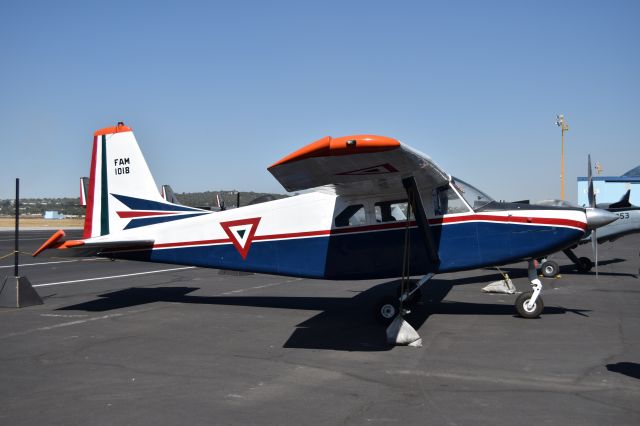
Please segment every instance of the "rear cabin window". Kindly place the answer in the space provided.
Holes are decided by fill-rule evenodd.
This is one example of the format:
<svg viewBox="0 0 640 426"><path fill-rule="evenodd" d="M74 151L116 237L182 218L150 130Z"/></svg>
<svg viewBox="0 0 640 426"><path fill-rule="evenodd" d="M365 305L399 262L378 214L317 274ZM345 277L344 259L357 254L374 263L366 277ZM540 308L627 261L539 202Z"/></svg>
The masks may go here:
<svg viewBox="0 0 640 426"><path fill-rule="evenodd" d="M364 205L359 204L357 205L351 205L346 207L341 213L336 216L335 221L335 227L357 226L366 224L366 219Z"/></svg>
<svg viewBox="0 0 640 426"><path fill-rule="evenodd" d="M400 200L398 201L391 201L379 202L375 204L375 215L377 223L399 221L407 221L408 204L407 200ZM410 218L412 221L414 217L413 211L411 211Z"/></svg>

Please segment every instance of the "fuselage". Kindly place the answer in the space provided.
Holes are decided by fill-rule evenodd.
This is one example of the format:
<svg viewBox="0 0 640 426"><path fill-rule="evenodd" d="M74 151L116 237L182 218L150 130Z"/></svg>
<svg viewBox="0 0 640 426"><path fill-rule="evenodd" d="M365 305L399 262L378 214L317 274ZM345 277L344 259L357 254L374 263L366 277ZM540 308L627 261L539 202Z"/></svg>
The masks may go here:
<svg viewBox="0 0 640 426"><path fill-rule="evenodd" d="M220 212L198 214L174 212L163 216L167 221L158 223L154 212L148 212L155 221L149 225L131 227L107 238L124 240L154 239L153 249L132 252L102 253L107 256L186 265L325 279L367 279L396 277L401 275L405 242L408 237L410 273L414 275L457 271L504 264L561 250L573 244L585 235L586 217L583 209L492 203L474 211L462 198L452 199L458 193L449 188L449 207L443 211L435 192L423 191L422 197L436 245L439 262L429 261L422 235L414 218L406 219L407 209L406 194L362 197L337 194L322 190L273 201ZM137 220L145 220L142 214L135 216Z"/></svg>

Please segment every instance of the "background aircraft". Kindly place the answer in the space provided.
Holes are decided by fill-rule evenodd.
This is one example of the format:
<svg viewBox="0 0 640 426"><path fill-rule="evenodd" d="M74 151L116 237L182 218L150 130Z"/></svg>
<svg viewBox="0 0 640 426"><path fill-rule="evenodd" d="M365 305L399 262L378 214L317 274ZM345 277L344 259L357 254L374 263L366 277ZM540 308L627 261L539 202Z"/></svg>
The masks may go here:
<svg viewBox="0 0 640 426"><path fill-rule="evenodd" d="M541 283L536 274L533 259L573 246L591 230L617 219L617 215L594 208L561 208L497 202L467 183L446 173L427 156L392 138L372 135L360 135L337 138L325 137L285 157L268 168L287 191L312 190L301 195L214 213L169 202L161 197L131 129L120 123L116 126L95 131L83 239L65 241L63 230L54 234L34 255L48 248L68 249L80 254L334 280L346 280L402 277L399 297L382 299L375 309L381 320L392 321L418 295L419 288L437 273L459 271L528 260L532 290L519 295L515 304L519 314L530 319L542 313ZM408 279L416 274L423 277L414 284Z"/></svg>
<svg viewBox="0 0 640 426"><path fill-rule="evenodd" d="M563 250L566 255L576 266L579 272L588 272L593 268L594 264L588 257L577 257L573 251L579 244L592 243L595 256L596 274L598 262L597 249L597 244L601 244L605 242L612 242L624 236L640 232L640 207L630 204L630 189L623 195L619 201L612 203L596 203L596 196L593 186L593 180L590 156L588 156L588 188L587 188L589 204L600 209L606 210L619 216L617 220L602 227L595 232L589 233L574 246ZM552 260L545 258L540 261L540 269L543 275L547 277L555 277L559 272L559 267L558 263ZM569 202L558 200L552 200L542 203L548 205L558 205L571 206Z"/></svg>

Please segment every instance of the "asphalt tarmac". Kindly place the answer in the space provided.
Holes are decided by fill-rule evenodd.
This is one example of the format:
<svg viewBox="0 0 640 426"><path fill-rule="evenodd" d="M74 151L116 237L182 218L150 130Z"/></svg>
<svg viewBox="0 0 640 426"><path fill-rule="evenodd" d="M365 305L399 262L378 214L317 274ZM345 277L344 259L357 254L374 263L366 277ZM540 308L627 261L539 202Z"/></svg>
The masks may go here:
<svg viewBox="0 0 640 426"><path fill-rule="evenodd" d="M384 329L373 320L372 305L382 296L392 292L396 283L385 280L334 282L265 275L229 275L210 269L121 261L57 258L58 252L50 251L35 259L22 255L20 274L28 277L44 300L44 305L18 309L0 307L0 425L115 425L238 424L242 425L329 424L540 425L640 425L640 235L599 246L600 276L576 273L564 255L553 256L561 265L561 278L543 279L545 310L539 320L515 317L515 295L483 294L479 289L499 277L492 269L435 276L425 289L423 301L407 318L423 338L423 348L387 346ZM20 251L32 252L50 235L50 231L23 232ZM529 290L524 262L506 267L519 290ZM0 232L0 256L13 251L12 233ZM13 275L13 258L0 259L0 275ZM589 245L578 248L578 255L590 255Z"/></svg>

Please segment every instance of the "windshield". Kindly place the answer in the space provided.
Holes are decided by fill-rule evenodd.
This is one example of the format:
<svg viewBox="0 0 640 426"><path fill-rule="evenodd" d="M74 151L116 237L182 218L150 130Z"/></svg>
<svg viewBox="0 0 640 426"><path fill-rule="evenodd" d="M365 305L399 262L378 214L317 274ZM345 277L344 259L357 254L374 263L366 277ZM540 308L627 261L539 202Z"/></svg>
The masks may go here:
<svg viewBox="0 0 640 426"><path fill-rule="evenodd" d="M491 202L494 201L493 199L481 191L471 185L460 179L454 177L452 180L452 184L469 205L475 210L479 209Z"/></svg>

